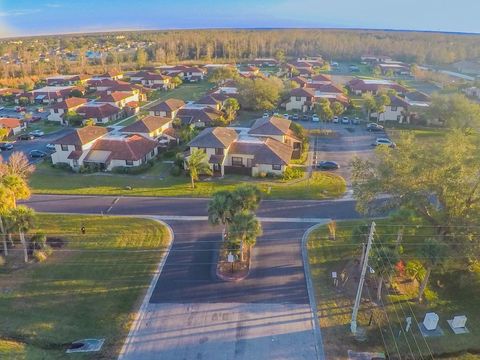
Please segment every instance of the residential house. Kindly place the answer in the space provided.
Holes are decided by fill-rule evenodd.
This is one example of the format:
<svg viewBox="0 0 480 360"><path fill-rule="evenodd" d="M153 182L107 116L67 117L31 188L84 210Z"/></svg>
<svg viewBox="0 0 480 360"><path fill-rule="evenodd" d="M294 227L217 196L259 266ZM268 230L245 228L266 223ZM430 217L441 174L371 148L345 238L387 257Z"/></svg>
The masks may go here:
<svg viewBox="0 0 480 360"><path fill-rule="evenodd" d="M171 80L171 76L164 75L157 73L145 71L142 71L135 73L130 76L130 80L135 83L139 83L149 88L156 89L161 89L166 90L172 87Z"/></svg>
<svg viewBox="0 0 480 360"><path fill-rule="evenodd" d="M18 119L14 118L0 118L0 128L4 128L9 130L8 136L16 135L25 129L25 123Z"/></svg>
<svg viewBox="0 0 480 360"><path fill-rule="evenodd" d="M137 134L129 135L111 135L106 128L95 126L88 126L78 129L72 130L72 132L55 141L54 142L56 151L51 155L53 164L64 163L68 164L73 170L78 170L83 166L94 166L101 170L109 171L116 167L133 167L142 165L157 155L158 151L158 142Z"/></svg>
<svg viewBox="0 0 480 360"><path fill-rule="evenodd" d="M273 117L268 119L258 119L252 128L228 128L220 127L206 128L194 139L188 144L190 149L186 159L192 151L200 149L206 153L206 160L215 175L222 176L226 174L240 174L254 176L271 173L281 175L290 163L294 149L292 143L288 143L288 139L295 139L289 132L290 121L282 118Z"/></svg>
<svg viewBox="0 0 480 360"><path fill-rule="evenodd" d="M88 100L83 98L73 97L66 99L61 102L54 103L50 108L50 113L47 118L50 121L54 121L59 122L62 124L66 124L64 121L64 116L70 111L74 111L80 107L88 102Z"/></svg>
<svg viewBox="0 0 480 360"><path fill-rule="evenodd" d="M377 65L380 70L381 74L384 75L391 73L395 75L410 75L410 68L408 65L401 62L393 62L389 63L381 63Z"/></svg>
<svg viewBox="0 0 480 360"><path fill-rule="evenodd" d="M383 55L365 55L361 56L361 61L367 64L376 65L374 64L385 62L392 60L391 57Z"/></svg>
<svg viewBox="0 0 480 360"><path fill-rule="evenodd" d="M105 94L101 96L96 101L100 103L107 103L115 106L122 109L126 106L127 103L134 102L138 102L139 98L138 94L132 92L126 91L114 91L109 94Z"/></svg>
<svg viewBox="0 0 480 360"><path fill-rule="evenodd" d="M57 102L61 102L68 98L71 92L76 89L81 90L77 87L73 86L46 86L41 88L33 90L19 96L26 96L30 102L45 104L51 104ZM19 97L17 97L16 101L18 104Z"/></svg>
<svg viewBox="0 0 480 360"><path fill-rule="evenodd" d="M193 66L178 65L174 66L164 66L158 67L167 75L173 77L178 76L184 80L190 82L196 82L204 79L207 74L207 70L199 67Z"/></svg>
<svg viewBox="0 0 480 360"><path fill-rule="evenodd" d="M106 79L117 80L121 80L124 76L123 72L122 72L118 70L110 70L105 73L100 75L95 76L94 78L99 79Z"/></svg>
<svg viewBox="0 0 480 360"><path fill-rule="evenodd" d="M314 84L325 85L332 84L332 80L330 76L325 74L319 74L312 76L309 82L309 83Z"/></svg>
<svg viewBox="0 0 480 360"><path fill-rule="evenodd" d="M276 59L272 58L255 58L257 59L249 60L247 63L248 65L260 67L272 67L277 66L280 64L279 63Z"/></svg>
<svg viewBox="0 0 480 360"><path fill-rule="evenodd" d="M353 79L346 84L347 88L355 95L361 95L365 93L371 93L374 95L378 94L380 91L385 90L391 89L395 90L398 94L405 94L409 91L406 88L394 82L388 80L376 79Z"/></svg>
<svg viewBox="0 0 480 360"><path fill-rule="evenodd" d="M91 102L77 108L76 113L81 116L86 120L89 119L94 119L96 124L103 124L120 119L122 115L122 110L119 108L109 103L101 103Z"/></svg>
<svg viewBox="0 0 480 360"><path fill-rule="evenodd" d="M475 87L469 87L462 90L465 95L472 98L480 99L480 88L473 86Z"/></svg>
<svg viewBox="0 0 480 360"><path fill-rule="evenodd" d="M372 113L371 116L379 121L395 121L399 123L409 123L410 119L408 113L409 106L408 102L401 98L395 95L390 95L390 104L385 106L385 112L379 114L377 113Z"/></svg>
<svg viewBox="0 0 480 360"><path fill-rule="evenodd" d="M178 110L176 117L180 119L184 125L185 124L193 125L196 127L201 127L212 126L216 124L224 115L222 111L215 109L211 107L202 105L194 104L188 104Z"/></svg>
<svg viewBox="0 0 480 360"><path fill-rule="evenodd" d="M342 89L339 88L332 84L313 84L309 83L306 87L294 88L290 93L290 99L285 104L286 110L289 111L295 110L303 112L313 111L315 105L321 98L325 98L332 102L339 102L346 108L349 104L349 100L343 93Z"/></svg>
<svg viewBox="0 0 480 360"><path fill-rule="evenodd" d="M418 91L413 91L406 94L405 95L405 101L411 106L426 107L430 106L431 101L431 97L428 95L422 92ZM480 91L479 94L480 96Z"/></svg>
<svg viewBox="0 0 480 360"><path fill-rule="evenodd" d="M51 76L46 78L46 82L47 86L72 86L85 83L92 78L88 75L54 75L56 76Z"/></svg>
<svg viewBox="0 0 480 360"><path fill-rule="evenodd" d="M127 82L123 81L107 79L92 79L88 81L88 85L90 89L96 90L96 93L98 96L107 95L117 91L124 92L131 92L137 95L140 101L145 101L147 98L147 93L152 90L146 88L141 85L137 84L131 84Z"/></svg>
<svg viewBox="0 0 480 360"><path fill-rule="evenodd" d="M149 114L156 116L167 117L173 119L175 118L178 111L181 108L186 104L183 100L171 98L157 104L149 108Z"/></svg>
<svg viewBox="0 0 480 360"><path fill-rule="evenodd" d="M296 82L299 86L300 87L306 87L306 86L309 82L307 78L300 76L296 76L292 78L291 77L291 81Z"/></svg>
<svg viewBox="0 0 480 360"><path fill-rule="evenodd" d="M164 136L165 131L170 128L172 128L173 119L165 117L149 115L121 129L121 133L132 134L139 134L143 136L148 137L152 139L157 139L162 136ZM165 136L172 138L168 132Z"/></svg>

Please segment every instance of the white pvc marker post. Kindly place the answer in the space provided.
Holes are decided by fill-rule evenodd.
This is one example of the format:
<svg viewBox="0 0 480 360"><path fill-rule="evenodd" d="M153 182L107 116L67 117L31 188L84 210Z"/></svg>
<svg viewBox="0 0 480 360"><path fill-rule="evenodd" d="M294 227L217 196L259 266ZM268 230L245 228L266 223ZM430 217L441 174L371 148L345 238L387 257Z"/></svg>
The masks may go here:
<svg viewBox="0 0 480 360"><path fill-rule="evenodd" d="M230 252L227 257L227 261L232 264L232 274L234 270L234 266L235 256Z"/></svg>

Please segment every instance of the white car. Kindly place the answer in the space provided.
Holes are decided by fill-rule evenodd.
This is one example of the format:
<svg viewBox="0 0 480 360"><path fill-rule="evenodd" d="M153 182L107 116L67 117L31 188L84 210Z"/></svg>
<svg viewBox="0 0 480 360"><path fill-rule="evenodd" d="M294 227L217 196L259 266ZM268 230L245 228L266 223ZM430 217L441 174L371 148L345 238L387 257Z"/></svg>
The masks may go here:
<svg viewBox="0 0 480 360"><path fill-rule="evenodd" d="M48 143L46 146L47 149L51 151L55 151L55 145L51 143Z"/></svg>
<svg viewBox="0 0 480 360"><path fill-rule="evenodd" d="M338 116L334 116L333 121L333 123L339 123L339 119Z"/></svg>
<svg viewBox="0 0 480 360"><path fill-rule="evenodd" d="M317 115L313 115L312 118L312 122L319 122L320 120L318 116Z"/></svg>
<svg viewBox="0 0 480 360"><path fill-rule="evenodd" d="M269 113L265 112L262 117L264 118L268 118L270 116Z"/></svg>
<svg viewBox="0 0 480 360"><path fill-rule="evenodd" d="M396 146L396 144L389 139L387 138L377 138L374 144L374 146L387 146L391 148L395 148Z"/></svg>
<svg viewBox="0 0 480 360"><path fill-rule="evenodd" d="M289 119L289 114L285 113L284 115L283 113L283 117L287 119Z"/></svg>
<svg viewBox="0 0 480 360"><path fill-rule="evenodd" d="M343 117L342 120L342 124L349 124L350 122L349 118L347 117Z"/></svg>

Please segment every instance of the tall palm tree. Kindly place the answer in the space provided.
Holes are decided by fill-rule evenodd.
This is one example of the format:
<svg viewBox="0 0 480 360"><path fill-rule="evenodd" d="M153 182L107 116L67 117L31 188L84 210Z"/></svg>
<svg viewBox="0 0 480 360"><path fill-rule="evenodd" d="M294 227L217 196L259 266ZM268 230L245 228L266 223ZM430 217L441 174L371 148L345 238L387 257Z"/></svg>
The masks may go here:
<svg viewBox="0 0 480 360"><path fill-rule="evenodd" d="M190 174L191 182L191 186L193 190L195 187L195 183L199 178L199 174L206 174L210 175L212 172L206 160L206 153L199 149L197 149L192 151L187 161L187 166Z"/></svg>
<svg viewBox="0 0 480 360"><path fill-rule="evenodd" d="M0 231L3 239L4 255L7 256L8 254L7 237L6 224L4 218L8 215L9 211L13 208L14 202L14 198L12 192L6 187L2 184L0 184Z"/></svg>
<svg viewBox="0 0 480 360"><path fill-rule="evenodd" d="M20 240L23 246L24 250L24 261L28 263L28 248L27 243L25 238L25 234L33 227L35 214L33 209L23 206L19 206L13 209L12 209L10 214L12 223L14 228L19 234Z"/></svg>
<svg viewBox="0 0 480 360"><path fill-rule="evenodd" d="M248 211L242 211L234 216L230 228L230 236L232 241L236 241L240 243L240 253L241 261L245 260L244 259L244 251L245 245L251 247L255 245L257 237L262 235L262 228L260 223L254 214Z"/></svg>
<svg viewBox="0 0 480 360"><path fill-rule="evenodd" d="M228 235L228 223L230 222L233 215L233 204L232 193L228 191L219 191L215 192L212 198L208 204L208 218L209 222L213 225L217 225L220 223L224 225L223 235Z"/></svg>
<svg viewBox="0 0 480 360"><path fill-rule="evenodd" d="M432 270L443 262L445 258L445 245L439 241L435 239L426 239L419 249L419 254L421 257L426 271L419 288L418 298L418 302L422 302L423 295L428 283Z"/></svg>
<svg viewBox="0 0 480 360"><path fill-rule="evenodd" d="M249 184L239 185L232 193L234 211L235 213L243 211L255 211L258 207L260 203L261 199L261 191L257 186Z"/></svg>
<svg viewBox="0 0 480 360"><path fill-rule="evenodd" d="M376 249L371 259L370 263L374 270L378 280L377 293L377 301L381 301L383 283L385 278L387 278L391 276L394 270L395 264L399 261L398 253L394 250L388 247L381 247Z"/></svg>

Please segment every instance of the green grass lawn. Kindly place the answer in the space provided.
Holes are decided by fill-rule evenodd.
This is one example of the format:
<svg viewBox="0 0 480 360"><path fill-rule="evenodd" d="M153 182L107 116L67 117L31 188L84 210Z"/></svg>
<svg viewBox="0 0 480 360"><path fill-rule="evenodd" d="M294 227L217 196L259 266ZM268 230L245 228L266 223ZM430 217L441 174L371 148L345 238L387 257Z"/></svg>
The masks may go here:
<svg viewBox="0 0 480 360"><path fill-rule="evenodd" d="M40 120L40 121L29 123L26 132L29 132L35 130L41 130L45 132L45 134L51 133L58 130L62 129L62 127L59 123L54 121Z"/></svg>
<svg viewBox="0 0 480 360"><path fill-rule="evenodd" d="M150 100L155 100L159 99L163 101L167 99L172 98L180 99L186 101L193 101L198 100L205 95L207 91L213 88L213 84L212 84L205 80L197 83L183 83L178 87L172 90L166 91L159 91L155 92Z"/></svg>
<svg viewBox="0 0 480 360"><path fill-rule="evenodd" d="M190 188L190 179L184 175L174 177L169 174L170 164L157 162L154 167L147 172L139 175L99 174L77 174L62 170L53 168L48 164L44 163L37 166L37 171L31 176L30 183L33 193L50 194L75 194L141 196L168 196L207 197L219 190L231 190L236 186L246 181L258 185L264 192L266 198L281 199L321 199L341 196L345 192L346 188L344 179L336 175L328 173L315 173L311 179L303 179L286 182L281 180L263 179L230 175L222 179L214 178L197 182L195 190ZM130 185L131 190L124 189Z"/></svg>
<svg viewBox="0 0 480 360"><path fill-rule="evenodd" d="M442 273L438 271L433 273L428 290L428 301L424 304L419 304L413 299L416 295L416 288L400 293L384 291L384 308L377 307L368 300L375 299L374 278L367 279L359 315L359 326L367 328L367 340L361 344L354 340L349 329L354 298L358 280L350 273L346 288L333 288L330 272L335 271L339 273L356 259L360 259L361 245L353 242L351 236L353 227L361 221L337 222L336 241L329 240L327 226L322 226L312 232L308 242L309 259L318 307L318 314L327 358L346 358L346 349L361 351L384 351L384 341L391 356L396 355L395 341L401 354L410 354L410 347L419 359L419 352L428 357L431 350L435 358L440 355L447 358L459 358L461 353L468 351L475 353L480 352L480 314L478 310L478 300L480 296L480 273L468 273L458 270ZM435 311L440 317L440 324L446 336L434 338L423 339L414 320L411 330L405 339L404 335L398 336L401 327L405 322L405 317L414 315L419 322L423 321L425 312ZM424 228L415 235L405 235L403 243L404 249L403 259L411 258L414 251L415 243L429 235L430 230ZM446 321L461 313L468 316L467 325L471 334L453 335ZM388 241L395 239L396 228L387 225L385 220L377 221L378 238ZM368 327L369 317L373 313L374 322ZM474 357L464 356L465 359Z"/></svg>
<svg viewBox="0 0 480 360"><path fill-rule="evenodd" d="M32 263L25 266L19 261L19 269L12 269L7 260L7 267L0 269L0 359L72 359L115 358L131 325L134 308L140 304L169 239L166 229L158 223L147 219L130 219L111 217L54 215L38 214L36 231L42 231L49 236L58 236L68 241L63 248L56 251L43 263ZM64 353L65 345L83 338L106 338L101 354L72 356ZM86 235L81 235L79 229L83 223L86 227ZM132 252L135 250L152 250L149 252Z"/></svg>

